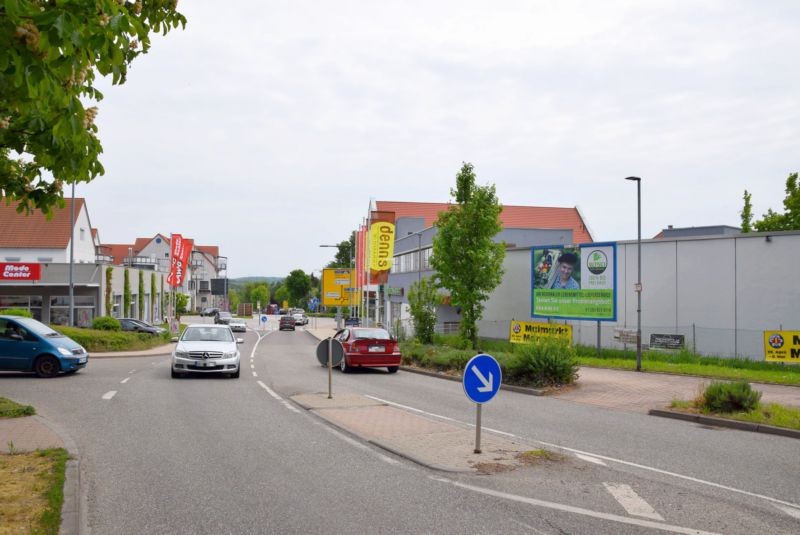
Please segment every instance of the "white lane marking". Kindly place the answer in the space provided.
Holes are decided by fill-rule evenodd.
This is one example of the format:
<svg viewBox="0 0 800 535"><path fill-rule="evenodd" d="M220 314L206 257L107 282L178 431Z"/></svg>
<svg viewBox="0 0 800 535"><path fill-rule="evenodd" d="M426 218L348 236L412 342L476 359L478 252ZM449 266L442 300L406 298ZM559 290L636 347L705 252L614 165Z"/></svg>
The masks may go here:
<svg viewBox="0 0 800 535"><path fill-rule="evenodd" d="M773 504L775 507L796 519L800 520L800 510L792 507L788 507L776 504Z"/></svg>
<svg viewBox="0 0 800 535"><path fill-rule="evenodd" d="M252 364L251 363L250 368L253 369L255 368L254 364Z"/></svg>
<svg viewBox="0 0 800 535"><path fill-rule="evenodd" d="M129 374L132 374L136 372L138 370L132 369L134 370L130 370Z"/></svg>
<svg viewBox="0 0 800 535"><path fill-rule="evenodd" d="M107 400L108 400L112 399L116 394L118 392L113 390L106 393L102 396L102 399Z"/></svg>
<svg viewBox="0 0 800 535"><path fill-rule="evenodd" d="M258 377L257 372L253 371L252 373L253 377Z"/></svg>
<svg viewBox="0 0 800 535"><path fill-rule="evenodd" d="M663 522L664 518L659 514L642 498L628 485L617 483L610 483L604 482L603 484L606 489L625 510L631 515L646 518Z"/></svg>
<svg viewBox="0 0 800 535"><path fill-rule="evenodd" d="M123 384L127 383L129 381L130 377L124 379L119 383Z"/></svg>
<svg viewBox="0 0 800 535"><path fill-rule="evenodd" d="M301 411L292 405L292 404L285 400L279 395L261 381L260 380L256 382L263 388L275 399L281 402L284 406L286 408L293 412L297 413L301 413Z"/></svg>
<svg viewBox="0 0 800 535"><path fill-rule="evenodd" d="M595 457L581 454L575 454L577 458L578 458L587 462L593 463L602 466L607 466L607 464L603 461Z"/></svg>
<svg viewBox="0 0 800 535"><path fill-rule="evenodd" d="M523 437L509 433L508 436L525 440L529 440L545 446L555 448L575 454L580 454L645 470L664 475L681 479L731 492L765 500L776 504L780 504L790 507L800 509L800 504L789 502L768 496L760 494L681 474L608 456L576 449L527 437ZM474 427L474 425L451 418L389 401L369 395L364 396L383 403L442 419Z"/></svg>
<svg viewBox="0 0 800 535"><path fill-rule="evenodd" d="M595 511L574 506L530 498L466 484L438 477L428 476L433 480L450 484L457 487L486 495L544 508L630 525L661 530L674 533L698 535L710 535L713 533L696 529L639 519L625 517L617 515Z"/></svg>

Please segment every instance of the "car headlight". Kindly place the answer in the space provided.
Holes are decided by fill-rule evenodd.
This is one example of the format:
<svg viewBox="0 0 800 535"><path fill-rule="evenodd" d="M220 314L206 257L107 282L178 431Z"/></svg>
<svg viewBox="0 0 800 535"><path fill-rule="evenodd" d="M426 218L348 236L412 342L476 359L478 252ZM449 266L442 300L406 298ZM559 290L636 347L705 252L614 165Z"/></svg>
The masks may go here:
<svg viewBox="0 0 800 535"><path fill-rule="evenodd" d="M72 352L70 350L63 347L57 347L58 351L63 355L67 356L71 356L72 354Z"/></svg>
<svg viewBox="0 0 800 535"><path fill-rule="evenodd" d="M237 356L238 352L239 351L231 351L227 352L224 352L223 357L224 358L234 358Z"/></svg>
<svg viewBox="0 0 800 535"><path fill-rule="evenodd" d="M174 355L178 358L188 358L189 356L188 352L182 351L175 351Z"/></svg>

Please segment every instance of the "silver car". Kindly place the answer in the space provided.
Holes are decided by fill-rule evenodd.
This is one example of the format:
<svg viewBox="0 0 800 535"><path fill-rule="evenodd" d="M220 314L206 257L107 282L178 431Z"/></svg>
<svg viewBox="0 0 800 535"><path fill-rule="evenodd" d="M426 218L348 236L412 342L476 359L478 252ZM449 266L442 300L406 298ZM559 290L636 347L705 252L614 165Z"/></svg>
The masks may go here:
<svg viewBox="0 0 800 535"><path fill-rule="evenodd" d="M228 323L228 324L233 332L246 332L247 328L245 319L239 318L232 318Z"/></svg>
<svg viewBox="0 0 800 535"><path fill-rule="evenodd" d="M240 374L240 353L236 345L244 341L239 338L235 338L229 326L225 325L199 324L193 324L188 326L181 336L172 340L177 344L172 354L171 375L174 378L190 373L219 373L226 374L232 378L238 378Z"/></svg>

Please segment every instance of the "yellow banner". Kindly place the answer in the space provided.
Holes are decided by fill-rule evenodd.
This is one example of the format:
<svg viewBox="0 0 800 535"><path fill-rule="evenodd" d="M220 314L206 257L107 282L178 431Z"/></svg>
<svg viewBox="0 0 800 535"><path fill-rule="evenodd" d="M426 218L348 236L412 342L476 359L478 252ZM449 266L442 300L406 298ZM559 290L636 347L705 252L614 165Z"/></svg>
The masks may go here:
<svg viewBox="0 0 800 535"><path fill-rule="evenodd" d="M326 306L351 306L357 302L357 289L355 286L355 275L354 271L348 268L327 268L323 270L322 283L322 304Z"/></svg>
<svg viewBox="0 0 800 535"><path fill-rule="evenodd" d="M800 364L800 331L764 331L764 338L765 360L775 362L782 362Z"/></svg>
<svg viewBox="0 0 800 535"><path fill-rule="evenodd" d="M547 337L560 338L566 340L571 343L573 332L572 326L568 324L556 324L537 322L532 322L510 321L509 341L512 343L527 343L538 337Z"/></svg>
<svg viewBox="0 0 800 535"><path fill-rule="evenodd" d="M393 257L393 252L395 237L395 224L383 221L378 221L371 225L369 234L370 246L370 269L374 271L387 271L391 268Z"/></svg>

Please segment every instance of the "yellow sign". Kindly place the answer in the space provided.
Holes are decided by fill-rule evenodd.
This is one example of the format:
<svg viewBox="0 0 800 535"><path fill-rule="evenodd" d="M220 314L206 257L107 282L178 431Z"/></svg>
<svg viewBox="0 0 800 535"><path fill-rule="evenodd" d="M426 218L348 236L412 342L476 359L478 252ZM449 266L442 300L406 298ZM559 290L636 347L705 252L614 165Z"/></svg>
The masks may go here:
<svg viewBox="0 0 800 535"><path fill-rule="evenodd" d="M782 362L800 364L800 331L764 331L764 338L765 360L775 362Z"/></svg>
<svg viewBox="0 0 800 535"><path fill-rule="evenodd" d="M355 271L350 269L336 268L328 268L323 270L322 283L322 304L326 306L352 306L356 302Z"/></svg>
<svg viewBox="0 0 800 535"><path fill-rule="evenodd" d="M285 299L282 303L282 308L287 310L288 312L289 304L287 300L286 301Z"/></svg>
<svg viewBox="0 0 800 535"><path fill-rule="evenodd" d="M538 337L551 337L563 339L571 343L573 331L572 326L568 324L556 324L536 322L531 322L511 321L510 325L509 340L512 343L527 343Z"/></svg>
<svg viewBox="0 0 800 535"><path fill-rule="evenodd" d="M395 235L395 225L388 222L381 221L371 224L369 235L370 257L370 269L374 271L388 271L391 267L392 263Z"/></svg>

